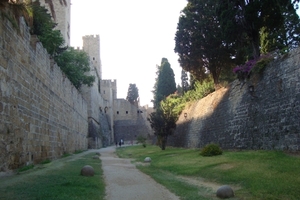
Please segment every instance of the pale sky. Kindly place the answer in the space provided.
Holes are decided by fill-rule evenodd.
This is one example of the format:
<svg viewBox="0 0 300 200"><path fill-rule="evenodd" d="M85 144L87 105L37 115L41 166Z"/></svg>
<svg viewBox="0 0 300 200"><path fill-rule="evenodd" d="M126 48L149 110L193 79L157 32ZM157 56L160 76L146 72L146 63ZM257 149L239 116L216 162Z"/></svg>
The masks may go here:
<svg viewBox="0 0 300 200"><path fill-rule="evenodd" d="M71 46L76 47L82 47L82 36L99 34L100 38L100 56L102 64L102 79L117 79L117 98L122 98L126 99L128 88L130 83L136 84L139 91L141 105L147 105L152 106L151 100L153 96L152 92L156 77L156 65L160 65L161 60L163 57L167 58L175 74L176 85L181 83L181 68L178 62L178 56L174 53L175 42L174 40L180 12L187 4L187 0L87 0L71 0Z"/></svg>

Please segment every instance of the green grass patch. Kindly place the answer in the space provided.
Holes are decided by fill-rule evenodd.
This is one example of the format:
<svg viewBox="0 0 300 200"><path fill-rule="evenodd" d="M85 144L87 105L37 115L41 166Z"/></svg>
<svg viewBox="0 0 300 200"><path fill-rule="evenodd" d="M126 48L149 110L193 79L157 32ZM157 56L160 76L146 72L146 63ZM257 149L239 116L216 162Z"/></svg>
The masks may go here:
<svg viewBox="0 0 300 200"><path fill-rule="evenodd" d="M87 150L77 150L73 153L76 154L78 154L83 152Z"/></svg>
<svg viewBox="0 0 300 200"><path fill-rule="evenodd" d="M68 153L64 153L62 156L62 158L68 157L72 155L73 154Z"/></svg>
<svg viewBox="0 0 300 200"><path fill-rule="evenodd" d="M47 164L51 162L51 160L47 159L48 160L44 160L39 163L40 164Z"/></svg>
<svg viewBox="0 0 300 200"><path fill-rule="evenodd" d="M240 151L236 152L228 151L223 151L222 155L211 157L204 157L200 155L200 149L186 149L169 147L162 152L159 147L148 145L146 149L141 146L135 146L117 149L117 153L120 157L127 158L134 158L138 162L143 162L144 158L149 156L152 160L150 166L139 166L139 169L153 177L156 181L166 186L171 191L185 199L194 199L191 197L186 198L185 192L189 187L193 190L193 186L189 186L181 191L182 183L174 178L177 176L186 176L194 178L201 177L208 181L222 184L236 185L242 187L235 192L238 199L280 199L293 200L299 199L300 189L300 167L300 158L288 155L280 151ZM198 194L198 197L205 199L207 197L201 195L198 188L194 188L194 191L189 191L189 193ZM173 181L168 181L169 177L173 177Z"/></svg>
<svg viewBox="0 0 300 200"><path fill-rule="evenodd" d="M20 199L24 200L29 199L57 200L76 199L80 199L84 200L89 199L104 199L105 195L105 185L103 177L103 172L101 168L101 160L91 158L95 153L91 153L78 158L68 157L59 162L55 161L51 162L46 168L40 169L36 169L35 171L27 173L22 173L13 177L6 177L9 184L5 184L6 176L0 182L0 199L12 200L16 200ZM80 175L81 168L86 165L89 165L93 167L95 171L95 175L92 177L85 177ZM11 180L15 178L17 180Z"/></svg>
<svg viewBox="0 0 300 200"><path fill-rule="evenodd" d="M31 164L20 168L19 170L18 168L18 172L22 172L26 171L30 169L33 169L35 167L33 166L35 165Z"/></svg>

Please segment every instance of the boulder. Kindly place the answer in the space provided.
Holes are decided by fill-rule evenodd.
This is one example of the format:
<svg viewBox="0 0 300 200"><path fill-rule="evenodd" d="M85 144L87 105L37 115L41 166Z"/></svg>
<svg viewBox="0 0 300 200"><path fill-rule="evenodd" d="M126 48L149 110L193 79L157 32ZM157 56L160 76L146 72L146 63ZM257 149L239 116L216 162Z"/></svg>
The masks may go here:
<svg viewBox="0 0 300 200"><path fill-rule="evenodd" d="M217 189L216 196L223 199L228 198L234 197L234 193L232 188L231 187L227 185L225 185L221 186L218 190Z"/></svg>
<svg viewBox="0 0 300 200"><path fill-rule="evenodd" d="M99 159L99 156L95 155L94 157L93 155L93 159Z"/></svg>
<svg viewBox="0 0 300 200"><path fill-rule="evenodd" d="M81 170L81 175L84 176L94 176L94 171L93 167L89 165L85 165Z"/></svg>
<svg viewBox="0 0 300 200"><path fill-rule="evenodd" d="M144 162L151 162L151 158L150 157L146 157L144 160Z"/></svg>
<svg viewBox="0 0 300 200"><path fill-rule="evenodd" d="M96 152L96 156L97 155L101 156L100 152Z"/></svg>

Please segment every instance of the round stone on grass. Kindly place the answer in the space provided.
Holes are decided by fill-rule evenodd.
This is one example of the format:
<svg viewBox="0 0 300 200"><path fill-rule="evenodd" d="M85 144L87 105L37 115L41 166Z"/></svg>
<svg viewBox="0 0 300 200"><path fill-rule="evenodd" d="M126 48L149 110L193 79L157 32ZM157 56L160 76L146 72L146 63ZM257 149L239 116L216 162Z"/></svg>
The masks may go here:
<svg viewBox="0 0 300 200"><path fill-rule="evenodd" d="M144 162L151 162L151 158L150 157L146 157L144 160Z"/></svg>
<svg viewBox="0 0 300 200"><path fill-rule="evenodd" d="M81 170L81 175L84 176L94 176L94 171L93 167L89 165L85 165Z"/></svg>
<svg viewBox="0 0 300 200"><path fill-rule="evenodd" d="M234 197L234 193L231 187L227 185L225 185L221 186L218 190L217 189L216 196L223 199L228 198Z"/></svg>

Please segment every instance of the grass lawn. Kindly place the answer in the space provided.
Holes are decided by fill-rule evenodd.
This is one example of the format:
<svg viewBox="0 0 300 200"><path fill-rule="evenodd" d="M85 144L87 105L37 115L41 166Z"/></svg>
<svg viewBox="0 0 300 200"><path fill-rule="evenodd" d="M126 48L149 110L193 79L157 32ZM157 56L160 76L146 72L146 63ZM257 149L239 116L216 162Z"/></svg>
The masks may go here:
<svg viewBox="0 0 300 200"><path fill-rule="evenodd" d="M222 155L210 157L201 157L199 149L188 149L168 147L163 152L159 147L149 145L145 148L141 146L132 146L124 148L118 148L117 153L120 157L127 158L134 158L136 162L143 162L145 157L150 157L152 161L150 165L138 165L139 169L152 177L158 182L165 186L171 191L183 199L214 199L214 197L207 195L206 188L200 188L182 181L175 177L182 176L192 178L204 178L205 181L209 181L223 185L227 185L238 186L235 192L235 199L247 199L251 200L255 199L272 200L293 200L300 199L300 158L295 156L288 155L283 152L279 151L224 151Z"/></svg>
<svg viewBox="0 0 300 200"><path fill-rule="evenodd" d="M60 159L60 161L55 161L42 165L36 166L32 169L22 172L18 175L14 175L14 177L2 177L0 180L0 200L25 200L30 199L39 200L59 200L80 199L84 200L89 199L104 199L105 195L105 186L103 178L103 173L101 167L101 160L92 158L96 153L89 153L82 156L77 159L73 159L73 156L69 156L65 158ZM80 175L81 168L86 165L90 165L94 168L95 174L93 177L85 177Z"/></svg>

